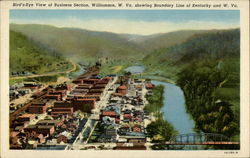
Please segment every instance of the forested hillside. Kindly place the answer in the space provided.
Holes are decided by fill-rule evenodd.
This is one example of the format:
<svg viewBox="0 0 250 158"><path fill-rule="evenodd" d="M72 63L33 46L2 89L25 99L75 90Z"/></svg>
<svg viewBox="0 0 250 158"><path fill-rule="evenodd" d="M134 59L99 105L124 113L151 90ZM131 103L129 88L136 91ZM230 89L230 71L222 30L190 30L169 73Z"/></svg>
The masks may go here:
<svg viewBox="0 0 250 158"><path fill-rule="evenodd" d="M50 48L60 53L60 54L77 62L94 62L100 58L107 59L112 61L117 60L131 60L135 59L142 58L144 53L138 46L130 42L126 39L118 34L104 32L90 31L81 29L73 28L60 28L52 26L44 25L35 25L31 24L23 25L11 24L10 29L14 31L20 32L25 35L31 39L40 43L48 48Z"/></svg>
<svg viewBox="0 0 250 158"><path fill-rule="evenodd" d="M208 133L220 133L231 137L233 135L236 140L239 133L239 109L240 95L239 91L240 85L240 32L239 28L234 30L229 30L206 33L194 36L183 43L172 47L154 51L143 60L148 70L164 76L176 79L178 84L184 92L187 110L196 122L196 129Z"/></svg>
<svg viewBox="0 0 250 158"><path fill-rule="evenodd" d="M73 66L67 61L61 57L58 53L51 51L45 48L38 45L20 33L14 32L15 31L10 31L10 75L14 75L16 74L20 75L29 74L38 74L50 72L61 71L69 69L69 68Z"/></svg>

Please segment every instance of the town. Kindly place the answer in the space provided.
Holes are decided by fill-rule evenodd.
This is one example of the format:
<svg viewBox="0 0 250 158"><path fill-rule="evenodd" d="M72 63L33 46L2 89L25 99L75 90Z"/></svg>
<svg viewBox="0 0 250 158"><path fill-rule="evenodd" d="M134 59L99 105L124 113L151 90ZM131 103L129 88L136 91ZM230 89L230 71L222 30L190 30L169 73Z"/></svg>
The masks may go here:
<svg viewBox="0 0 250 158"><path fill-rule="evenodd" d="M98 70L94 69L88 70L83 74L74 79L69 83L64 82L60 84L46 86L32 82L25 83L13 86L10 86L10 149L56 150L148 150L150 140L147 136L146 128L153 118L144 108L147 103L145 95L152 95L152 89L154 86L149 80L132 78L128 75L123 75L119 76L111 74L106 76L102 76L98 75ZM17 104L16 100L24 100L22 104Z"/></svg>

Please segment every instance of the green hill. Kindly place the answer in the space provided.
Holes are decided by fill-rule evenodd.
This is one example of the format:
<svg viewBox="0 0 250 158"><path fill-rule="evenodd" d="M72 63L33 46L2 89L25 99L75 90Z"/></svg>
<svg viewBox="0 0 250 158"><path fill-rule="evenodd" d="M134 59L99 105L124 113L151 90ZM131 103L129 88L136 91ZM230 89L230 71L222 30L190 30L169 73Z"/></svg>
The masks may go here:
<svg viewBox="0 0 250 158"><path fill-rule="evenodd" d="M223 30L198 34L188 39L183 43L170 47L159 49L154 51L144 58L146 70L152 74L171 78L176 80L177 84L182 88L185 96L187 113L188 111L196 122L196 130L208 133L220 133L228 136L235 140L239 141L239 126L240 92L240 29L234 29L232 30Z"/></svg>
<svg viewBox="0 0 250 158"><path fill-rule="evenodd" d="M176 74L184 67L194 61L198 61L207 59L208 60L226 60L223 58L235 57L239 57L239 28L234 30L220 30L207 32L194 35L190 37L184 42L175 45L170 47L166 46L165 48L157 49L148 54L143 60L146 67L148 71L159 75L176 79Z"/></svg>
<svg viewBox="0 0 250 158"><path fill-rule="evenodd" d="M128 60L133 59L142 58L144 53L138 47L138 46L130 42L123 37L117 34L105 32L101 32L89 31L81 29L71 28L59 28L51 26L45 25L34 25L30 24L24 25L11 24L9 29L22 33L31 39L45 46L58 52L64 56L72 59L78 62L87 61L94 61L99 58L103 58L113 60Z"/></svg>
<svg viewBox="0 0 250 158"><path fill-rule="evenodd" d="M84 62L95 61L99 58L106 59L106 58L112 61L122 60L126 61L131 60L141 60L147 55L156 49L169 47L183 42L192 36L199 33L210 32L206 30L203 31L199 30L188 30L165 33L146 36L139 35L125 34L117 34L108 32L104 32L92 31L82 29L74 28L60 28L52 26L47 25L33 24L10 24L10 29L17 32L20 32L39 44L56 51L68 58L72 59L77 62Z"/></svg>
<svg viewBox="0 0 250 158"><path fill-rule="evenodd" d="M64 59L57 53L49 50L34 43L34 42L24 35L20 33L12 31L10 31L10 75L13 75L19 73L19 75L25 73L39 74L51 72L62 71L69 69L71 66L68 61Z"/></svg>
<svg viewBox="0 0 250 158"><path fill-rule="evenodd" d="M132 42L138 45L146 51L149 52L159 49L164 48L170 47L174 45L179 44L186 41L186 40L194 35L202 33L211 32L216 31L214 30L181 30L179 31L175 31L173 32L156 34L144 36L140 36L132 38L131 37L131 42Z"/></svg>

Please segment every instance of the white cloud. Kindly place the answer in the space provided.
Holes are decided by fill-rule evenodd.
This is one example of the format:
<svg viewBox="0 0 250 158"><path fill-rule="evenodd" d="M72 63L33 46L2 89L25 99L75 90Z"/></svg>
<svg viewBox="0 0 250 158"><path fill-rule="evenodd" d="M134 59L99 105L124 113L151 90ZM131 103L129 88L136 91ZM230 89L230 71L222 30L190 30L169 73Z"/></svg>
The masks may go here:
<svg viewBox="0 0 250 158"><path fill-rule="evenodd" d="M56 19L42 20L41 19L37 20L26 20L12 19L10 23L29 24L46 24L55 26L60 27L70 27L79 28L96 31L104 31L118 33L140 34L145 35L153 34L158 33L164 33L179 30L186 30L190 29L194 30L217 29L226 29L239 27L239 23L220 22L208 21L192 21L180 23L176 23L167 21L158 22L138 21L133 21L121 19L103 19L99 20L95 19L91 20L83 20L72 17L66 19L60 20Z"/></svg>

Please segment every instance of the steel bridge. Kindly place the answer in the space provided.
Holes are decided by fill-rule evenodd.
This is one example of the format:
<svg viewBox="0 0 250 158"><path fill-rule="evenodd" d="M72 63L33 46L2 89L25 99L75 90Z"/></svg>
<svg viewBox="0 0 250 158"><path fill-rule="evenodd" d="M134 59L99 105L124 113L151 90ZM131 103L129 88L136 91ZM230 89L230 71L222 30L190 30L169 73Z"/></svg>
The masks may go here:
<svg viewBox="0 0 250 158"><path fill-rule="evenodd" d="M169 141L164 143L164 144L169 145L239 145L240 143L241 142L236 142L230 141L230 138L221 134L211 133L189 133L187 134L183 134L172 136Z"/></svg>

